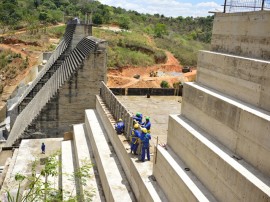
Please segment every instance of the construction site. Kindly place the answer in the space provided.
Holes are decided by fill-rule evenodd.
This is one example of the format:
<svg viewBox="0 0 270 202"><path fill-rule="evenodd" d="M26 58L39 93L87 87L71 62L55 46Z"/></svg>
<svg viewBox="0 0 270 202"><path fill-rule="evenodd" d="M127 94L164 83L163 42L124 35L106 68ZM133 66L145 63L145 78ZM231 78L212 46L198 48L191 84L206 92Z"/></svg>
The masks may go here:
<svg viewBox="0 0 270 202"><path fill-rule="evenodd" d="M6 139L0 143L0 201L9 201L7 196L19 197L19 201L49 201L49 191L33 200L27 200L33 188L27 182L23 183L16 178L19 174L25 176L39 176L46 181L46 190L59 190L61 201L89 201L136 201L147 202L170 201L174 202L185 201L247 201L270 202L270 48L270 12L266 10L228 13L224 8L224 13L215 13L211 45L211 51L199 51L195 82L183 82L183 87L176 89L134 88L109 88L107 84L107 42L92 35L92 24L79 23L76 19L67 24L65 35L31 84L26 88L7 113L10 120L10 131ZM150 161L141 162L140 157L130 152L130 137L133 126L133 116L138 111L151 119ZM59 163L58 172L51 176L42 176L44 162L53 155ZM76 178L75 171L85 168L86 162L91 164L87 169L87 179ZM125 124L124 133L119 135L115 130L115 124L120 118ZM41 152L42 143L46 144L46 153ZM33 172L33 162L36 168ZM18 185L21 191L18 195Z"/></svg>

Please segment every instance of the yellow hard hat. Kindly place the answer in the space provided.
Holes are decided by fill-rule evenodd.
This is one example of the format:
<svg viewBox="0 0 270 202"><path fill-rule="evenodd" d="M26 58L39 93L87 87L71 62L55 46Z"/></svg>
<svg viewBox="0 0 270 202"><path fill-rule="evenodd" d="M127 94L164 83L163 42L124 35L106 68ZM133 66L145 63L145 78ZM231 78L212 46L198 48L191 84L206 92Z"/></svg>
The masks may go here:
<svg viewBox="0 0 270 202"><path fill-rule="evenodd" d="M147 129L146 128L142 128L142 132L145 133L147 133Z"/></svg>
<svg viewBox="0 0 270 202"><path fill-rule="evenodd" d="M118 121L121 122L119 121L124 121L120 118Z"/></svg>
<svg viewBox="0 0 270 202"><path fill-rule="evenodd" d="M134 124L134 128L136 129L139 128L139 124Z"/></svg>

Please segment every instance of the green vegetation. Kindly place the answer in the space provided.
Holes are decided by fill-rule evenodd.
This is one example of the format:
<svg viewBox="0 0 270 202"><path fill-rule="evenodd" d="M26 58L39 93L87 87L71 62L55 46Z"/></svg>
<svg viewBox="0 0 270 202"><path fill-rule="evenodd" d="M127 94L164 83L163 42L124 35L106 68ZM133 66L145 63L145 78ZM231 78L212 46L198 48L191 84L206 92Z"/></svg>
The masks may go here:
<svg viewBox="0 0 270 202"><path fill-rule="evenodd" d="M168 82L163 80L160 84L160 87L163 88L170 88L169 83Z"/></svg>
<svg viewBox="0 0 270 202"><path fill-rule="evenodd" d="M12 79L14 79L17 75L17 68L15 67L18 67L18 70L22 70L26 68L28 65L28 58L23 59L21 55L13 52L10 50L0 50L0 70L2 79L5 80L5 78ZM18 66L17 64L19 64L19 68Z"/></svg>
<svg viewBox="0 0 270 202"><path fill-rule="evenodd" d="M154 63L163 63L166 59L163 52L157 49L166 49L170 51L180 60L181 64L195 66L197 59L197 53L199 49L208 49L208 45L211 39L211 32L213 20L213 16L203 17L185 17L180 16L176 18L168 17L158 14L151 15L138 13L137 11L128 11L122 8L104 5L97 1L75 0L34 0L30 1L20 0L2 0L0 3L0 31L4 32L23 28L27 28L31 34L39 32L37 30L41 25L45 27L51 24L54 24L78 17L83 21L86 21L85 16L87 16L87 20L91 19L96 25L116 25L123 29L132 31L128 32L118 33L119 37L116 37L117 33L107 32L98 35L111 35L109 42L109 54L115 58L109 60L109 66L115 67L119 67L127 65L150 65ZM146 34L151 38L153 38L156 45L148 43L145 36ZM56 34L59 37L64 29ZM119 39L123 40L119 45ZM123 53L126 55L118 55ZM128 58L123 60L120 58ZM40 33L39 37L42 37Z"/></svg>
<svg viewBox="0 0 270 202"><path fill-rule="evenodd" d="M59 174L66 175L68 174L64 173L59 173L59 167L61 166L59 162L59 158L60 152L56 152L45 159L35 160L32 164L31 173L30 175L23 175L18 172L15 176L15 181L17 182L17 186L15 196L14 193L8 190L7 191L7 196L8 202L17 202L48 201L59 201L57 202L63 201L76 202L81 200L79 196L72 196L77 194L71 193L65 193L66 196L71 196L65 200L62 199L62 191L56 188L55 184L52 184L48 179L58 178ZM84 186L91 176L89 172L92 166L92 164L84 160L82 167L78 168L71 176L67 175L72 181L79 180ZM86 190L84 194L85 201L90 201L95 190ZM40 169L40 165L41 160L45 163ZM76 191L75 186L72 191L74 192ZM21 191L26 190L28 191L26 193Z"/></svg>
<svg viewBox="0 0 270 202"><path fill-rule="evenodd" d="M154 64L166 62L167 58L165 52L154 47L149 44L147 37L140 34L136 32L122 32L116 33L112 31L108 30L94 29L93 32L94 36L99 37L97 38L102 38L108 41L108 67L122 67L131 65L134 66L149 66Z"/></svg>

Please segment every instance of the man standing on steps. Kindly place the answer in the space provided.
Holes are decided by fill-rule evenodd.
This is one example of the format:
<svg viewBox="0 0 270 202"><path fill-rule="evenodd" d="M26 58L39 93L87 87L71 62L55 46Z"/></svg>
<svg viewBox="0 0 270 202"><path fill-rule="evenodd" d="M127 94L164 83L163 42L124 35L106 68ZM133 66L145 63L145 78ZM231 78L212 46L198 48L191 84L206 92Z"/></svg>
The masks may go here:
<svg viewBox="0 0 270 202"><path fill-rule="evenodd" d="M142 148L141 161L144 162L145 160L145 151L147 154L147 158L149 162L150 160L150 155L149 142L151 138L151 136L148 132L147 134L147 130L146 128L142 128L142 133L140 137L140 138L142 142Z"/></svg>
<svg viewBox="0 0 270 202"><path fill-rule="evenodd" d="M41 146L42 154L45 154L45 147L46 147L44 143L43 142Z"/></svg>
<svg viewBox="0 0 270 202"><path fill-rule="evenodd" d="M134 128L131 132L131 137L130 135L131 141L131 153L133 152L136 156L137 154L137 150L139 142L140 135L139 128L139 124L135 123L137 124L134 124Z"/></svg>
<svg viewBox="0 0 270 202"><path fill-rule="evenodd" d="M143 124L142 122L142 127L147 129L147 133L151 134L150 133L151 125L150 118L148 115L145 120L146 120Z"/></svg>

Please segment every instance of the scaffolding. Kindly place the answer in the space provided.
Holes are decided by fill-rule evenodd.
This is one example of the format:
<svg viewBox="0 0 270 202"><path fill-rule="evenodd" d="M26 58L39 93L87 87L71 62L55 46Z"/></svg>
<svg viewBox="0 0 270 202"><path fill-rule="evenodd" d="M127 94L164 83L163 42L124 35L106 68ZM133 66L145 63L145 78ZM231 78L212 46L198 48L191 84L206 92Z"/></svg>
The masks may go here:
<svg viewBox="0 0 270 202"><path fill-rule="evenodd" d="M266 10L270 10L270 0L225 0L224 3L224 11L222 12L227 13L244 12L257 11Z"/></svg>

